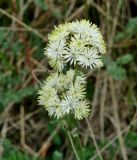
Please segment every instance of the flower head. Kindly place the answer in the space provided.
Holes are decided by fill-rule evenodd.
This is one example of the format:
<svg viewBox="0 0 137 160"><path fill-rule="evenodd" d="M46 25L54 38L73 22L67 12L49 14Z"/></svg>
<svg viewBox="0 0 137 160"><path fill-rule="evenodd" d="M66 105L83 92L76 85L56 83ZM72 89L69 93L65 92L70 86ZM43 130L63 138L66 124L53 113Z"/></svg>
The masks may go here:
<svg viewBox="0 0 137 160"><path fill-rule="evenodd" d="M102 54L106 53L105 44L102 36L101 33L96 25L89 22L90 21L84 20L80 20L82 21L77 21L69 23L65 23L64 25L59 25L57 28L56 26L54 30L49 36L49 43L46 48L45 51L45 55L47 55L48 56L50 65L56 69L57 70L62 71L65 67L67 65L78 65L82 67L90 68L90 69L94 68L98 68L102 66L102 62L101 57L102 59Z"/></svg>
<svg viewBox="0 0 137 160"><path fill-rule="evenodd" d="M90 67L91 69L94 68L99 68L103 66L103 65L102 61L100 57L102 57L98 54L98 50L97 49L92 47L92 48L89 49L89 48L83 51L83 53L79 54L78 59L79 63L78 61L79 65L80 65L87 68Z"/></svg>
<svg viewBox="0 0 137 160"><path fill-rule="evenodd" d="M81 73L80 72L77 76L74 70L68 70L66 74L58 73L54 73L50 75L44 83L44 84L41 88L38 93L39 94L38 99L38 104L44 106L50 116L53 116L57 118L58 119L63 117L68 114L73 114L75 118L80 119L84 118L84 117L88 116L89 112L90 111L88 102L86 101L85 90L85 83L86 83L84 75Z"/></svg>

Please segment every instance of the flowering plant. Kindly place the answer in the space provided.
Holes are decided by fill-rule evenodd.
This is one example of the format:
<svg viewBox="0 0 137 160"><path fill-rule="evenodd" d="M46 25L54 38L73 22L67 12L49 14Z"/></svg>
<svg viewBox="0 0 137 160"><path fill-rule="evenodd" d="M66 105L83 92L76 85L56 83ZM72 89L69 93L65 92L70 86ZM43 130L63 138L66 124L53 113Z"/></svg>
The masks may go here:
<svg viewBox="0 0 137 160"><path fill-rule="evenodd" d="M80 20L82 21L78 21L69 23L65 23L64 25L59 25L57 28L56 26L54 30L49 36L49 43L45 49L45 55L49 58L49 62L51 66L55 69L59 71L62 71L68 64L76 66L77 65L81 67L84 67L92 69L93 67L98 68L102 66L103 66L101 55L105 53L106 52L105 45L103 38L99 30L95 24L91 24L89 21L85 20Z"/></svg>
<svg viewBox="0 0 137 160"><path fill-rule="evenodd" d="M86 98L86 77L84 73L83 74L83 69L88 69L99 68L103 66L102 58L102 54L106 54L105 44L101 33L95 24L93 24L86 20L80 20L82 21L77 21L60 25L53 30L51 34L47 37L49 38L49 42L45 50L45 55L49 58L49 63L53 69L56 71L49 76L41 87L38 93L38 101L39 105L43 105L48 112L49 116L52 116L58 119L65 119L66 116L73 115L75 119L81 119L85 118L89 115L90 111L90 106ZM71 143L74 151L78 160L80 159L77 153L69 131L67 131Z"/></svg>
<svg viewBox="0 0 137 160"><path fill-rule="evenodd" d="M45 54L49 60L49 64L54 68L56 72L48 77L44 84L39 92L38 100L39 104L45 107L48 112L50 116L54 116L58 119L70 113L74 114L76 119L81 119L88 116L90 110L89 108L89 104L86 99L85 92L86 79L84 75L80 71L81 68L92 69L93 67L96 68L103 66L102 59L102 54L106 53L105 44L103 38L99 30L95 24L91 24L88 20L82 20L81 21L77 21L69 23L65 23L64 25L60 25L54 29L54 30L49 36L49 42L45 50Z"/></svg>
<svg viewBox="0 0 137 160"><path fill-rule="evenodd" d="M39 92L39 96L38 100L39 104L44 106L47 110L50 116L53 116L57 118L57 119L61 118L65 115L70 113L74 114L75 118L80 119L87 116L89 114L89 110L90 111L88 102L85 99L85 83L86 83L84 75L80 73L79 75L75 75L75 70L69 70L65 75L61 73L55 73L49 76Z"/></svg>

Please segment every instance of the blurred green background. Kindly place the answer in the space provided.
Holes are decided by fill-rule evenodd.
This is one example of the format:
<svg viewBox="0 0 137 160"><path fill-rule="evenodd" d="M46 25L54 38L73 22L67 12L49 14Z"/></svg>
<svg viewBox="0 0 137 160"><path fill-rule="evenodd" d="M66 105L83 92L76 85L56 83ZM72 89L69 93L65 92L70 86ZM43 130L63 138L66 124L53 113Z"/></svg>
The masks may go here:
<svg viewBox="0 0 137 160"><path fill-rule="evenodd" d="M87 160L137 160L137 1L135 0L0 0L0 160L75 160L75 156L69 143L69 138L65 135L63 130L58 127L56 120L49 118L46 111L37 105L37 92L40 86L38 80L42 82L46 77L45 69L50 69L48 61L44 55L44 49L48 41L47 36L53 29L55 25L66 22L72 21L78 19L87 19L96 24L100 28L105 40L107 48L107 54L103 57L104 65L102 69L89 72L87 87L87 96L92 102L92 112L90 116L87 120L83 120L77 123L77 130L74 130L74 135L78 133L84 148L84 153Z"/></svg>

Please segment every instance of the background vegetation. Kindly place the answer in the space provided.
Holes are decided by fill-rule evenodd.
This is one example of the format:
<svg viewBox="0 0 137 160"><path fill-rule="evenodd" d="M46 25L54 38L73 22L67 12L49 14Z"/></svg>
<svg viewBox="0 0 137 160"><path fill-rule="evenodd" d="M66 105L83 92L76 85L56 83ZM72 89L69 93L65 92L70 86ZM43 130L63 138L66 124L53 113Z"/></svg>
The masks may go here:
<svg viewBox="0 0 137 160"><path fill-rule="evenodd" d="M40 86L36 78L42 81L46 78L45 70L50 69L46 58L43 54L47 41L47 36L54 27L54 26L67 21L67 22L78 19L88 19L99 26L107 44L107 55L103 57L105 65L101 70L94 70L89 73L88 77L87 92L87 96L92 102L92 112L89 118L77 123L77 129L73 130L74 135L78 133L85 149L84 152L87 160L137 160L137 70L137 0L45 0L0 0L0 160L74 160L75 157L69 142L68 138L60 128L55 120L49 118L46 111L37 105L37 91Z"/></svg>

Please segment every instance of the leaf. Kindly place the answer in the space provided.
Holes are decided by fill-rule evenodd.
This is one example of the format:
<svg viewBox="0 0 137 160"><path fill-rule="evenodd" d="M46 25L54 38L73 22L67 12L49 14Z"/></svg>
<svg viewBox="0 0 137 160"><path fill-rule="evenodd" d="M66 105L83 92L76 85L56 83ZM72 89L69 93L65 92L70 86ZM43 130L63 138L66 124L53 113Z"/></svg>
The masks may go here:
<svg viewBox="0 0 137 160"><path fill-rule="evenodd" d="M41 9L45 11L49 10L48 9L48 7L44 0L34 0L35 4Z"/></svg>
<svg viewBox="0 0 137 160"><path fill-rule="evenodd" d="M0 30L0 45L2 43L5 38L5 32L2 30Z"/></svg>
<svg viewBox="0 0 137 160"><path fill-rule="evenodd" d="M133 61L133 56L132 58L131 54L127 54L123 56L122 56L117 59L117 64L122 65L128 64Z"/></svg>
<svg viewBox="0 0 137 160"><path fill-rule="evenodd" d="M126 78L126 70L123 68L119 66L116 66L118 65L114 62L111 63L111 64L107 66L107 72L116 80L122 80Z"/></svg>
<svg viewBox="0 0 137 160"><path fill-rule="evenodd" d="M91 144L89 145L88 143L85 147L84 145L84 151L85 159L89 159L93 157L92 156L96 153L94 146Z"/></svg>
<svg viewBox="0 0 137 160"><path fill-rule="evenodd" d="M53 156L53 160L62 160L63 158L63 157L62 153L56 150L55 152L54 150Z"/></svg>
<svg viewBox="0 0 137 160"><path fill-rule="evenodd" d="M7 105L11 102L15 102L18 103L24 98L28 96L30 96L37 90L35 88L31 87L26 87L28 88L24 88L17 91L10 90L6 92L2 93L0 93L0 104L1 102L2 106L6 106ZM1 110L1 106L0 108Z"/></svg>
<svg viewBox="0 0 137 160"><path fill-rule="evenodd" d="M53 14L55 18L59 19L59 20L63 18L63 15L62 15L60 10L56 8L55 10L54 8Z"/></svg>
<svg viewBox="0 0 137 160"><path fill-rule="evenodd" d="M132 36L136 34L137 32L137 17L133 18L131 18L128 22L126 26L125 31L128 36Z"/></svg>
<svg viewBox="0 0 137 160"><path fill-rule="evenodd" d="M111 65L112 60L110 56L106 55L103 55L102 59L105 66L109 65L110 63Z"/></svg>
<svg viewBox="0 0 137 160"><path fill-rule="evenodd" d="M123 39L128 37L129 38L130 38L135 35L137 34L137 17L133 18L129 19L129 20L125 28L122 32L118 33L116 37L115 38L116 42L117 41L123 40Z"/></svg>
<svg viewBox="0 0 137 160"><path fill-rule="evenodd" d="M22 43L18 42L14 43L12 46L12 50L15 55L18 55L23 48L24 47Z"/></svg>
<svg viewBox="0 0 137 160"><path fill-rule="evenodd" d="M109 75L111 75L113 79L118 80L122 80L126 78L126 70L121 66L117 64L118 63L114 61L110 58L112 57L107 56L103 56L103 60L105 67L106 65L106 70Z"/></svg>
<svg viewBox="0 0 137 160"><path fill-rule="evenodd" d="M17 148L11 144L9 140L5 139L2 143L4 144L2 144L4 148L4 152L1 160L41 160L33 156L28 155L27 153L23 153L18 150L18 148Z"/></svg>
<svg viewBox="0 0 137 160"><path fill-rule="evenodd" d="M137 133L132 131L131 133L130 131L126 137L125 143L127 147L137 147Z"/></svg>

